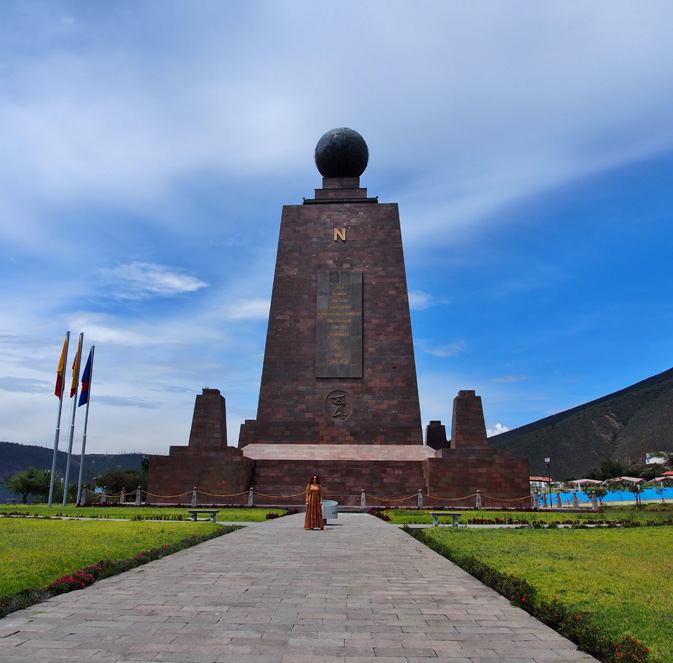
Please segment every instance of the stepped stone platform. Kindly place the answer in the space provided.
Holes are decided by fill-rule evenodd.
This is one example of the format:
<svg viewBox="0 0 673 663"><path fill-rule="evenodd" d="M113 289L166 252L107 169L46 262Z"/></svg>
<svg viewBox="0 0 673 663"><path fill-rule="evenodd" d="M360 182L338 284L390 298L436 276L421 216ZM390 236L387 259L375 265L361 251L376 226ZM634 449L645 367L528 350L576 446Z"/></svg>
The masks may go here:
<svg viewBox="0 0 673 663"><path fill-rule="evenodd" d="M5 663L139 663L149 661L189 663L479 663L585 663L597 660L577 650L574 645L439 555L391 525L366 514L342 514L323 531L303 531L303 516L290 516L249 527L11 615L0 621L0 659Z"/></svg>
<svg viewBox="0 0 673 663"><path fill-rule="evenodd" d="M388 447L380 445L376 446L354 445L353 446L318 444L258 444L250 445L242 449L243 456L255 461L272 459L320 461L341 460L366 461L421 461L440 456L436 450L426 446L398 445Z"/></svg>
<svg viewBox="0 0 673 663"><path fill-rule="evenodd" d="M259 441L239 448L226 446L225 401L217 389L205 389L196 399L195 412L189 446L171 446L169 456L151 456L148 493L152 502L173 502L173 498L163 496L181 495L196 487L207 503L246 504L250 487L263 496L262 503L301 506L304 502L303 491L309 477L315 472L322 478L327 498L336 500L343 506L359 506L362 489L374 497L376 506L414 506L413 499L419 491L436 498L430 505L446 506L446 499L462 499L480 490L484 498L484 506L500 507L513 505L512 499L521 500L518 505L529 504L528 464L526 460L510 458L505 450L489 449L480 397L473 391L461 391L454 401L453 435L450 446L437 449L423 444L339 444L283 443Z"/></svg>

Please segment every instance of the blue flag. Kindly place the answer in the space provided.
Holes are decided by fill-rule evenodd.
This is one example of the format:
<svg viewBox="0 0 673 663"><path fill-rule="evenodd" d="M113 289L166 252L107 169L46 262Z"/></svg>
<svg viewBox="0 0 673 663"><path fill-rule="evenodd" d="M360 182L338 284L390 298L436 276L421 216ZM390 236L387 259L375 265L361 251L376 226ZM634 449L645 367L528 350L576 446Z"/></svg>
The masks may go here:
<svg viewBox="0 0 673 663"><path fill-rule="evenodd" d="M81 384L81 390L78 407L89 402L90 387L92 372L93 346L90 351L82 377Z"/></svg>

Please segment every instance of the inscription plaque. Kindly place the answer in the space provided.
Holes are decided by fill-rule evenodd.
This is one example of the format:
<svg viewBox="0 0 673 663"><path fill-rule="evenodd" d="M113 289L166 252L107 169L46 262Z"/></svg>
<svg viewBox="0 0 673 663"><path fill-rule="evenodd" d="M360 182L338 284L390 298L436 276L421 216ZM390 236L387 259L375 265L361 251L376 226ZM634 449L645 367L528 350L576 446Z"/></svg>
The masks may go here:
<svg viewBox="0 0 673 663"><path fill-rule="evenodd" d="M317 288L316 361L315 376L321 378L363 378L362 326L362 271L340 271L320 270L318 274Z"/></svg>

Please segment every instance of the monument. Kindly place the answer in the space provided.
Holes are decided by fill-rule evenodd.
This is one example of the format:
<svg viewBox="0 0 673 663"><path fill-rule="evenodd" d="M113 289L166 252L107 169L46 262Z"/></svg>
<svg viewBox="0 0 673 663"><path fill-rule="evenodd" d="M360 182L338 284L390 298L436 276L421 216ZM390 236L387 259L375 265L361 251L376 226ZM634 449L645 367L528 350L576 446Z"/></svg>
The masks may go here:
<svg viewBox="0 0 673 663"><path fill-rule="evenodd" d="M422 492L429 498L456 498L480 491L497 501L528 496L528 465L526 460L510 459L505 452L488 449L480 399L472 392L461 392L454 403L451 444L435 433L432 447L423 441L398 204L380 202L359 185L369 159L365 139L351 129L341 128L327 132L316 145L315 162L323 178L322 187L301 204L283 206L257 416L241 425L238 447L227 447L225 403L218 390L206 389L197 399L188 447L171 447L170 456L151 456L147 491L156 495L178 495L197 487L200 502L234 503L245 500L251 486L261 502L302 503L303 488L313 473L321 474L326 494L344 505L360 505L362 491L371 496L369 505L391 505ZM434 431L445 429L440 422L432 422Z"/></svg>

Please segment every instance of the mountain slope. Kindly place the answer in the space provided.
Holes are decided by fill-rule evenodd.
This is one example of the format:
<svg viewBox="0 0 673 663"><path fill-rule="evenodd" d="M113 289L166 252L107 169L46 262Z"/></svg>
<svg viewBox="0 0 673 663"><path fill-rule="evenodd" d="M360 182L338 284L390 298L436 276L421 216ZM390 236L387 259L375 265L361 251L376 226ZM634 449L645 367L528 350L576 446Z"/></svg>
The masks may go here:
<svg viewBox="0 0 673 663"><path fill-rule="evenodd" d="M488 443L493 447L505 448L513 457L525 457L529 459L531 475L546 474L545 456L551 458L551 473L554 478L579 477L598 468L606 457L625 463L644 462L645 453L653 451L673 451L673 368L622 390L569 410L490 438Z"/></svg>
<svg viewBox="0 0 673 663"><path fill-rule="evenodd" d="M51 469L53 453L53 449L30 445L24 445L8 442L0 442L0 481L18 471L22 471L31 466L38 470ZM109 468L122 470L127 469L140 470L143 454L126 454L109 455L101 454L85 454L85 460L83 474L83 480L88 481L101 472ZM71 462L69 478L70 483L77 481L79 476L80 454L71 456ZM57 457L57 470L63 478L65 474L67 455L66 451L59 451ZM17 497L5 489L4 485L0 485L0 502L5 502L8 497Z"/></svg>

